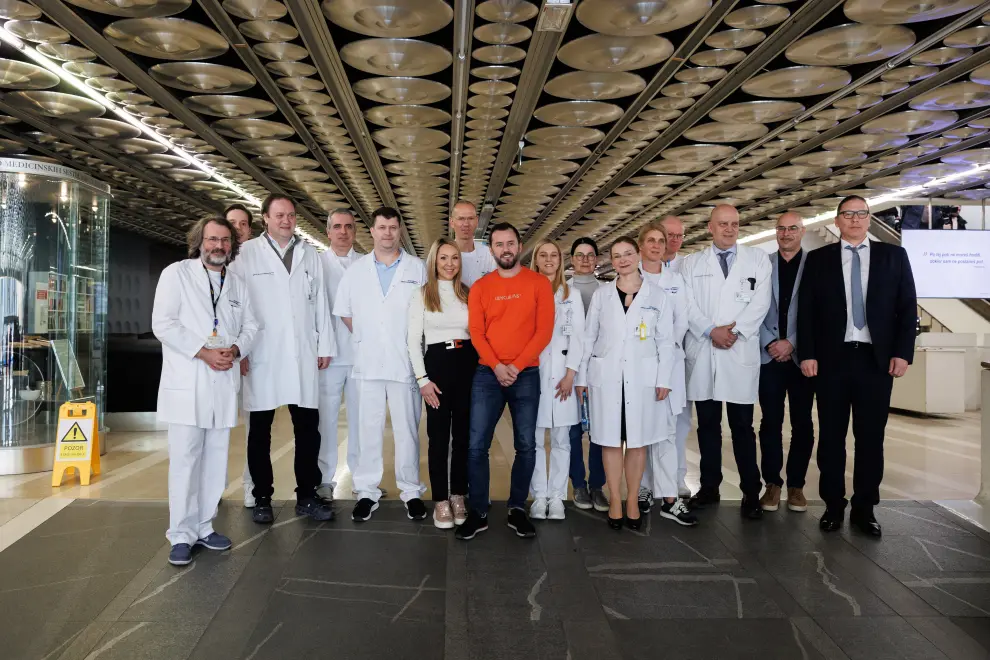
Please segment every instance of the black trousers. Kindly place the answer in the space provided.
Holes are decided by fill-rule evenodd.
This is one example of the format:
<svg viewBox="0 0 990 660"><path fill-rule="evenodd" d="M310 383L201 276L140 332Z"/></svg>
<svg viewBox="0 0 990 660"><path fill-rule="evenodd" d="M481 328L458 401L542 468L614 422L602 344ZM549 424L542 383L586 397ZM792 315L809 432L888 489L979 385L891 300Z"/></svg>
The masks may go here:
<svg viewBox="0 0 990 660"><path fill-rule="evenodd" d="M761 486L760 471L757 463L756 440L753 428L754 404L745 404L725 403L732 439L732 445L738 472L741 479L740 488L745 496L758 498ZM721 424L723 402L708 400L695 402L698 420L697 432L701 457L701 476L700 483L702 489L717 490L722 480L721 464L722 430Z"/></svg>
<svg viewBox="0 0 990 660"><path fill-rule="evenodd" d="M879 502L879 491L884 469L883 442L888 415L893 381L886 368L882 368L877 364L872 346L865 344L845 344L841 359L819 363L819 373L816 384L819 418L819 441L817 458L820 474L820 496L828 507L845 508L846 439L851 413L856 457L853 476L854 492L852 499L853 508L870 509Z"/></svg>
<svg viewBox="0 0 990 660"><path fill-rule="evenodd" d="M450 495L467 495L468 481L468 456L472 381L478 362L478 355L470 342L465 340L459 348L448 348L446 343L428 345L424 358L427 374L440 391L438 409L426 406L428 446L428 468L433 500L438 501L447 500ZM449 485L448 489L448 455L449 459Z"/></svg>
<svg viewBox="0 0 990 660"><path fill-rule="evenodd" d="M785 397L788 401L791 425L791 437L786 467L787 487L803 489L814 444L814 428L812 420L812 409L814 398L814 380L804 376L798 366L791 359L784 362L772 361L761 366L759 385L759 400L762 416L759 432L762 478L767 485L773 484L784 487L781 472L783 465L783 441L782 434Z"/></svg>
<svg viewBox="0 0 990 660"><path fill-rule="evenodd" d="M295 446L294 457L294 466L297 500L313 497L322 480L322 474L318 464L320 446L319 419L318 409L300 407L295 405L288 405L293 425ZM273 472L270 454L271 442L271 429L276 411L251 411L247 450L249 467L254 484L253 494L257 501L270 501L274 492L273 485Z"/></svg>

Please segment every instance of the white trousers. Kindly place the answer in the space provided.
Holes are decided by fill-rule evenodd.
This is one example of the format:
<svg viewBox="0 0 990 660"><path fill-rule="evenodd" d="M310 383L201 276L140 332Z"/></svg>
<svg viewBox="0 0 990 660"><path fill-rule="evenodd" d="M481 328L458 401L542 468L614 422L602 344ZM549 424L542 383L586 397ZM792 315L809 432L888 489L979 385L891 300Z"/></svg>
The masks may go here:
<svg viewBox="0 0 990 660"><path fill-rule="evenodd" d="M652 444L648 447L646 464L651 474L651 481L642 482L646 487L652 490L656 498L678 498L677 469L677 453L675 442L668 440Z"/></svg>
<svg viewBox="0 0 990 660"><path fill-rule="evenodd" d="M692 406L688 405L676 417L675 437L676 453L676 480L679 488L687 489L686 484L687 463L686 456L686 438L690 431L692 420L691 414ZM655 495L658 495L653 486L655 479L652 460L647 460L640 486L653 490ZM648 451L652 453L657 444L653 444Z"/></svg>
<svg viewBox="0 0 990 660"><path fill-rule="evenodd" d="M535 466L531 483L531 492L535 498L566 499L570 460L570 426L550 428L550 449L549 472L548 476L545 436L546 428L536 427L535 446L536 451Z"/></svg>
<svg viewBox="0 0 990 660"><path fill-rule="evenodd" d="M353 476L356 468L359 445L359 433L356 421L356 412L358 405L357 381L350 377L351 365L334 366L332 362L330 367L319 372L319 427L321 438L319 461L323 485L329 484L334 490L337 483L336 475L338 460L338 424L342 402L346 400L348 429L346 440L347 444L346 466Z"/></svg>
<svg viewBox="0 0 990 660"><path fill-rule="evenodd" d="M192 545L199 539L205 538L214 532L212 522L216 515L219 502L225 489L230 428L211 429L175 424L170 424L168 429L169 469L168 477L170 525L166 535L170 544L186 543Z"/></svg>
<svg viewBox="0 0 990 660"><path fill-rule="evenodd" d="M686 455L686 439L690 431L692 423L692 415L693 405L689 402L677 416L676 421L675 439L677 455L677 481L678 487L686 489L687 460Z"/></svg>
<svg viewBox="0 0 990 660"><path fill-rule="evenodd" d="M244 436L245 440L245 457L242 478L243 490L246 495L250 495L253 491L254 483L251 475L247 458L247 444L250 426L250 412L243 409L243 399L244 387L242 385L239 395L239 407L241 411L241 416L244 422L245 432Z"/></svg>
<svg viewBox="0 0 990 660"><path fill-rule="evenodd" d="M379 380L357 380L357 415L360 443L356 467L353 472L354 489L358 491L358 497L378 501L381 495L379 488L383 475L383 444L387 410L391 417L394 442L394 466L396 482L403 502L421 497L427 488L419 479L419 426L422 409L422 399L416 383Z"/></svg>

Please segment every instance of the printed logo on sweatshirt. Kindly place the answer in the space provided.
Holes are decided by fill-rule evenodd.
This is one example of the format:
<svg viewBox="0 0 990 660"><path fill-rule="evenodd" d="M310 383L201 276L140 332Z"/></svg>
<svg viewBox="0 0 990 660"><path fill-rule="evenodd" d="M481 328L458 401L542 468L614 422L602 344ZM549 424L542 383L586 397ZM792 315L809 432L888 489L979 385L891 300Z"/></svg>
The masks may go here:
<svg viewBox="0 0 990 660"><path fill-rule="evenodd" d="M495 301L501 301L513 299L518 299L522 298L522 295L518 293L496 296L494 298Z"/></svg>

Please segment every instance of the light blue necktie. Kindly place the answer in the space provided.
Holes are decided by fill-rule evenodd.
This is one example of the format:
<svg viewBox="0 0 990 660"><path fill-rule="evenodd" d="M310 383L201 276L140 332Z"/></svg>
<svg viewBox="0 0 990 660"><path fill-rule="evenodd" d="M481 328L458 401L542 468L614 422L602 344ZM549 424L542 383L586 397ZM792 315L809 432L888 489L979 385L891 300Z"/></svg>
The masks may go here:
<svg viewBox="0 0 990 660"><path fill-rule="evenodd" d="M862 330L866 324L866 319L864 297L862 286L861 269L861 258L859 252L865 246L861 245L856 247L848 246L844 249L851 251L852 255L851 270L850 274L851 282L851 295L853 323L857 329Z"/></svg>
<svg viewBox="0 0 990 660"><path fill-rule="evenodd" d="M728 261L729 252L725 251L727 252L722 252L717 255L720 261L721 269L725 278L727 278L729 270Z"/></svg>

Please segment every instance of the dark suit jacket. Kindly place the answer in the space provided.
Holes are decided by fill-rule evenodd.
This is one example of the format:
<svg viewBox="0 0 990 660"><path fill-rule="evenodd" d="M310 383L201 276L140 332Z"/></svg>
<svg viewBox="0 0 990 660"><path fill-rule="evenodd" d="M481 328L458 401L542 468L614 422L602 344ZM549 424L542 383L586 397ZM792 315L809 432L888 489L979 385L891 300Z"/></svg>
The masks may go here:
<svg viewBox="0 0 990 660"><path fill-rule="evenodd" d="M917 317L917 305L915 285L907 254L902 247L874 241L870 245L869 279L866 294L866 317L878 366L886 372L892 357L902 358L911 364L913 358ZM841 244L834 243L810 252L805 263L799 297L797 354L799 360L818 359L820 372L839 360L845 337L847 319L845 289L841 260Z"/></svg>

